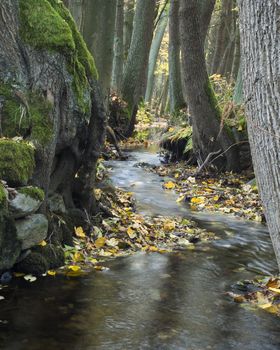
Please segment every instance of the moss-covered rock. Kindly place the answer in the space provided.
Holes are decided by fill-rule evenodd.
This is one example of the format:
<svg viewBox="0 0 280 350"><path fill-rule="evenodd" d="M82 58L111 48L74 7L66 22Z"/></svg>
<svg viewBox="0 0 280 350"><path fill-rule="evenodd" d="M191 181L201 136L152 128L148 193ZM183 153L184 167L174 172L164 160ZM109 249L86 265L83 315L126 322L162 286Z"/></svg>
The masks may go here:
<svg viewBox="0 0 280 350"><path fill-rule="evenodd" d="M2 183L0 181L0 212L4 213L5 211L6 213L7 207L7 203L8 203L7 199L7 195L4 187Z"/></svg>
<svg viewBox="0 0 280 350"><path fill-rule="evenodd" d="M14 270L23 273L37 275L41 275L47 271L49 269L49 265L45 258L39 253L35 252L31 252L31 253L24 258L24 259L14 266Z"/></svg>
<svg viewBox="0 0 280 350"><path fill-rule="evenodd" d="M32 198L37 201L43 202L45 198L45 194L43 190L37 187L30 186L26 186L18 189L17 190L19 193L24 194Z"/></svg>
<svg viewBox="0 0 280 350"><path fill-rule="evenodd" d="M34 92L23 93L17 88L8 83L0 82L0 100L2 100L3 109L2 110L2 132L5 137L9 137L22 136L35 142L36 143L44 145L51 140L53 133L53 125L50 119L50 114L52 107L50 103L45 98Z"/></svg>
<svg viewBox="0 0 280 350"><path fill-rule="evenodd" d="M76 96L78 106L84 114L90 111L90 98L89 94L90 88L89 79L93 78L97 79L97 71L95 65L94 60L77 28L75 23L68 9L64 6L62 1L56 0L20 0L20 33L23 40L30 45L36 48L56 51L64 55L67 62L67 68L73 79L72 83L74 92ZM44 16L40 15L44 12Z"/></svg>
<svg viewBox="0 0 280 350"><path fill-rule="evenodd" d="M57 246L52 244L49 244L45 246L38 246L32 249L32 251L41 254L47 262L49 266L50 269L58 268L64 265L65 261L65 255L63 250L61 246Z"/></svg>
<svg viewBox="0 0 280 350"><path fill-rule="evenodd" d="M24 142L18 142L13 140L5 139L0 139L0 178L1 178L8 182L9 185L13 186L17 186L26 185L32 176L34 169L35 165L34 156L34 148L30 145Z"/></svg>

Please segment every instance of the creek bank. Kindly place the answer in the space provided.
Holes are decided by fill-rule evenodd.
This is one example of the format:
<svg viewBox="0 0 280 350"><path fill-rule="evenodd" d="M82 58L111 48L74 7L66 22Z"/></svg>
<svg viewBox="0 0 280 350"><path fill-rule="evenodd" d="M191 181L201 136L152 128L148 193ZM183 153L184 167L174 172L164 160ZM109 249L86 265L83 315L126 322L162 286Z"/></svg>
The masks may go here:
<svg viewBox="0 0 280 350"><path fill-rule="evenodd" d="M153 166L146 164L139 164L135 166L141 166L144 170L155 173L162 177L172 179L167 181L163 184L163 188L168 191L173 190L178 194L177 202L185 203L194 211L209 211L228 214L238 217L259 222L265 222L264 214L255 181L250 181L254 175L250 172L242 174L226 173L217 174L209 172L205 172L200 174L197 173L197 168L189 165L185 162L177 162Z"/></svg>

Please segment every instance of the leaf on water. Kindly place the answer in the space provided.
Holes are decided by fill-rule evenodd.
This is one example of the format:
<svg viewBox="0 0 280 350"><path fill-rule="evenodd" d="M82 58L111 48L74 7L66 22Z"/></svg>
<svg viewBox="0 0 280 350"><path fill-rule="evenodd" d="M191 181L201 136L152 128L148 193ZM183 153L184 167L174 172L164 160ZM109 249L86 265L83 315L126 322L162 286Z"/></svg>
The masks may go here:
<svg viewBox="0 0 280 350"><path fill-rule="evenodd" d="M174 182L170 181L166 183L165 182L164 187L167 189L174 189L176 185L175 184Z"/></svg>
<svg viewBox="0 0 280 350"><path fill-rule="evenodd" d="M5 299L5 297L0 295L0 301Z"/></svg>
<svg viewBox="0 0 280 350"><path fill-rule="evenodd" d="M25 275L24 278L25 280L31 282L31 283L37 280L38 279L34 276L29 274L30 275Z"/></svg>
<svg viewBox="0 0 280 350"><path fill-rule="evenodd" d="M47 273L49 276L55 276L56 275L56 271L50 270L48 270Z"/></svg>
<svg viewBox="0 0 280 350"><path fill-rule="evenodd" d="M206 198L201 196L199 197L194 197L191 199L191 203L194 204L200 204L205 203Z"/></svg>
<svg viewBox="0 0 280 350"><path fill-rule="evenodd" d="M80 272L81 271L81 267L77 265L70 265L69 264L68 269L74 272Z"/></svg>
<svg viewBox="0 0 280 350"><path fill-rule="evenodd" d="M75 234L76 236L80 238L85 238L86 236L86 235L82 227L76 227L74 228Z"/></svg>
<svg viewBox="0 0 280 350"><path fill-rule="evenodd" d="M21 277L25 276L25 273L14 272L13 275L18 278Z"/></svg>
<svg viewBox="0 0 280 350"><path fill-rule="evenodd" d="M104 246L106 242L106 238L104 237L99 237L94 243L96 247L96 248L100 248Z"/></svg>

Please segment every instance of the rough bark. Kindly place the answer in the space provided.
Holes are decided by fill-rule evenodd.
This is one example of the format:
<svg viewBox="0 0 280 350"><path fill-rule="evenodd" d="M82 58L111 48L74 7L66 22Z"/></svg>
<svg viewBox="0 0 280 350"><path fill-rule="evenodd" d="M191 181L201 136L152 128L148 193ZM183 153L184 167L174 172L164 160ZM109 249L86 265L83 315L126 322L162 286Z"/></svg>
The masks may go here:
<svg viewBox="0 0 280 350"><path fill-rule="evenodd" d="M84 17L84 12L85 6L84 8L85 2L85 0L64 0L64 4L67 6L71 13L74 19L79 30L82 30Z"/></svg>
<svg viewBox="0 0 280 350"><path fill-rule="evenodd" d="M186 101L189 107L192 118L193 130L193 147L196 154L197 158L203 162L207 157L209 153L219 151L224 152L223 156L219 157L216 162L216 166L220 169L234 170L238 170L239 166L238 153L236 148L231 146L233 142L229 136L225 128L220 126L220 112L208 77L205 60L203 44L201 37L201 32L199 18L199 8L197 2L194 0L187 1L181 0L180 7L180 33L181 37L183 78L186 98Z"/></svg>
<svg viewBox="0 0 280 350"><path fill-rule="evenodd" d="M147 85L145 97L145 102L150 102L152 97L154 85L154 75L158 56L163 37L164 35L168 20L168 15L167 11L163 11L159 20L154 36L151 47L149 56L148 71Z"/></svg>
<svg viewBox="0 0 280 350"><path fill-rule="evenodd" d="M280 270L280 152L280 126L279 121L280 99L280 29L279 25L280 7L279 1L273 0L269 2L265 0L242 0L240 3L240 18L241 48L243 65L244 89L248 130L254 167L261 197L264 207L268 226L279 268Z"/></svg>
<svg viewBox="0 0 280 350"><path fill-rule="evenodd" d="M125 68L122 87L122 93L124 100L129 104L130 124L127 133L130 134L134 127L138 104L145 91L147 79L147 72L149 53L153 35L153 28L156 11L156 0L144 1L138 0L136 4L136 9L131 43Z"/></svg>
<svg viewBox="0 0 280 350"><path fill-rule="evenodd" d="M123 42L124 32L123 34L124 22L124 0L117 0L117 8L115 28L114 49L114 55L112 75L112 89L118 93L120 92L123 74L124 56L123 48L124 48Z"/></svg>
<svg viewBox="0 0 280 350"><path fill-rule="evenodd" d="M185 104L182 90L181 73L180 48L179 23L179 0L171 0L170 4L169 21L169 47L168 51L169 69L169 85L170 107L170 112L174 113L182 108Z"/></svg>
<svg viewBox="0 0 280 350"><path fill-rule="evenodd" d="M83 34L86 42L91 52L95 58L96 65L99 75L99 82L105 95L108 95L111 85L112 69L114 53L113 46L114 48L114 32L117 0L86 0L85 7L85 14L83 30Z"/></svg>
<svg viewBox="0 0 280 350"><path fill-rule="evenodd" d="M132 34L133 30L133 26L135 10L134 11L135 5L135 0L126 0L125 4L124 13L124 54L125 62L127 59L129 50L131 42Z"/></svg>
<svg viewBox="0 0 280 350"><path fill-rule="evenodd" d="M208 32L209 26L211 19L212 15L215 5L216 0L201 0L199 1L200 11L200 21L201 35L201 39L204 44Z"/></svg>

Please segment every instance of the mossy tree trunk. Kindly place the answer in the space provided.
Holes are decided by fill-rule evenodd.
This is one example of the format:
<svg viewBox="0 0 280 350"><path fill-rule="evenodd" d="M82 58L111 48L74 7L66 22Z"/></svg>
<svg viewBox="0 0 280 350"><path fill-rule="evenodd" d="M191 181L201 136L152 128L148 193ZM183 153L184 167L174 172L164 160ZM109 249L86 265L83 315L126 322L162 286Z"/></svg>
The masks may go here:
<svg viewBox="0 0 280 350"><path fill-rule="evenodd" d="M104 129L103 124L105 119L100 97L97 93L98 87L94 62L69 12L62 3L52 0L3 0L0 4L0 109L3 135L7 137L19 136L33 143L35 147L35 157L36 165L32 183L43 189L46 195L46 201L50 194L57 192L62 194L67 208L93 209L92 200L88 194L84 195L85 189L92 193L96 162L103 139Z"/></svg>
<svg viewBox="0 0 280 350"><path fill-rule="evenodd" d="M127 60L125 67L122 88L122 93L124 100L128 103L129 113L129 126L126 133L129 137L133 132L136 119L138 104L145 91L147 79L147 73L149 53L153 36L154 22L156 14L156 0L151 0L147 1L137 0L134 21L132 37Z"/></svg>
<svg viewBox="0 0 280 350"><path fill-rule="evenodd" d="M237 148L232 146L233 142L226 129L220 125L220 113L215 96L208 78L204 53L204 44L201 38L200 17L199 7L196 0L191 0L187 1L181 0L179 16L180 16L180 33L181 37L183 78L184 82L185 96L192 117L193 131L193 148L198 160L204 162L208 155L213 152L225 153L215 161L215 165L221 170L239 170L239 162Z"/></svg>

